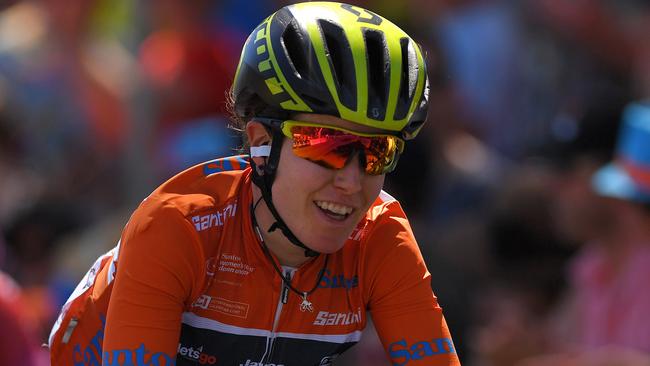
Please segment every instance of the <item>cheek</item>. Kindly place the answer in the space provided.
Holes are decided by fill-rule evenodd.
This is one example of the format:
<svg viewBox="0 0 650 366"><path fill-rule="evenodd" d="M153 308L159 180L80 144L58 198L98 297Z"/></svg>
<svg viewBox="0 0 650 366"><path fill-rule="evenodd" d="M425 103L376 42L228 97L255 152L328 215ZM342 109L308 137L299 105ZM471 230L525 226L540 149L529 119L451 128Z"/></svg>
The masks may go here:
<svg viewBox="0 0 650 366"><path fill-rule="evenodd" d="M385 178L385 175L378 176L367 176L363 183L363 190L368 206L370 206L379 195L383 186Z"/></svg>
<svg viewBox="0 0 650 366"><path fill-rule="evenodd" d="M302 197L319 189L328 178L329 170L296 156L292 153L290 144L285 141L281 154L275 179L272 188L274 197L282 197L297 204L303 201Z"/></svg>

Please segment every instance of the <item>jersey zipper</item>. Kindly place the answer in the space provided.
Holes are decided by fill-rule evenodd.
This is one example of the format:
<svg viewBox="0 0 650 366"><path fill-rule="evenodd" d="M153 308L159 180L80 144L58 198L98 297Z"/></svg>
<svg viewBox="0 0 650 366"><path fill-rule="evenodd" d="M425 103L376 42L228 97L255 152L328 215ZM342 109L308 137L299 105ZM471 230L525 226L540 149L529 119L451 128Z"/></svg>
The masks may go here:
<svg viewBox="0 0 650 366"><path fill-rule="evenodd" d="M279 298L275 313L271 334L267 337L265 353L259 363L262 365L272 359L274 342L276 338L276 332L281 314L282 313L283 305L287 303L289 294L289 288L284 281L281 281L281 289ZM296 269L284 268L284 275L290 283Z"/></svg>

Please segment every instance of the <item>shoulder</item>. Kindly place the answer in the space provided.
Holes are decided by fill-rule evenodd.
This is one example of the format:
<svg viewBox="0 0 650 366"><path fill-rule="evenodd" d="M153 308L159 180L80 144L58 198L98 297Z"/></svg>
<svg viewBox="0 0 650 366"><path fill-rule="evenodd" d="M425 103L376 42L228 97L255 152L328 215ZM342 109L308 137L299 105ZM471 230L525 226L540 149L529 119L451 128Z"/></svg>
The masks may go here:
<svg viewBox="0 0 650 366"><path fill-rule="evenodd" d="M205 162L192 167L176 175L161 185L148 197L144 200L138 210L148 214L157 213L163 213L169 210L176 210L181 216L189 218L198 213L231 203L248 183L250 170L247 156L241 155L217 159Z"/></svg>
<svg viewBox="0 0 650 366"><path fill-rule="evenodd" d="M364 256L380 256L387 255L400 247L410 247L409 251L418 251L416 242L406 215L398 201L385 191L382 191L368 211L365 217L356 227L349 239L350 244L356 244Z"/></svg>
<svg viewBox="0 0 650 366"><path fill-rule="evenodd" d="M221 230L204 230L209 228L222 229L224 223L234 216L237 211L239 200L246 199L250 189L250 170L244 157L238 156L229 158L213 160L192 167L176 175L160 186L143 201L130 217L123 234L123 238L126 243L135 237L154 237L167 243L170 237L183 237L197 243L198 247L205 249L212 244ZM177 246L178 243L168 243Z"/></svg>
<svg viewBox="0 0 650 366"><path fill-rule="evenodd" d="M217 248L226 223L237 223L234 217L238 200L244 199L241 195L249 194L246 188L249 183L248 166L243 157L234 157L206 162L181 172L164 183L143 201L130 218L122 234L117 278L127 271L132 278L147 279L147 283L156 285L160 289L178 297L179 301L187 301L197 296L202 284L205 265L209 255Z"/></svg>
<svg viewBox="0 0 650 366"><path fill-rule="evenodd" d="M422 288L427 289L429 278L429 273L408 220L399 202L393 197L383 191L368 212L365 221L361 221L362 228L357 232L358 240L358 260L360 272L360 281L363 285L365 299L376 306L378 299L389 299L395 296L402 296L399 289L410 288L424 284ZM432 292L428 286L428 293Z"/></svg>
<svg viewBox="0 0 650 366"><path fill-rule="evenodd" d="M378 231L387 232L385 231L400 232L404 231L411 234L411 228L405 213L398 200L386 192L382 190L380 194L367 212L364 225L366 228L366 235L371 236Z"/></svg>

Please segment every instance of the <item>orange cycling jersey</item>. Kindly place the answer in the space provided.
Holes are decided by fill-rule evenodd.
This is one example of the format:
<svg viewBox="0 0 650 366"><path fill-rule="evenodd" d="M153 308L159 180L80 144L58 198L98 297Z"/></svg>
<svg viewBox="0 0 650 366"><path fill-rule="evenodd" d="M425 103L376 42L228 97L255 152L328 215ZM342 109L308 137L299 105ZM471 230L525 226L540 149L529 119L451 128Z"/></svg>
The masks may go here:
<svg viewBox="0 0 650 366"><path fill-rule="evenodd" d="M324 271L316 289L309 296L312 307L301 306L303 298L287 289L265 254L251 218L252 193L251 170L246 156L237 156L208 162L191 168L170 179L145 199L130 219L116 248L97 262L106 263L92 279L102 284L95 284L94 292L111 291L105 322L97 322L97 338L86 344L76 344L72 359L66 365L102 365L201 365L278 366L331 365L336 357L359 341L370 312L380 339L393 365L460 365L440 307L430 287L430 276L403 211L396 200L383 191L340 250L332 254L319 256L311 259L298 268L284 267L293 287L306 291L310 290ZM62 332L66 325L58 324L53 332Z"/></svg>

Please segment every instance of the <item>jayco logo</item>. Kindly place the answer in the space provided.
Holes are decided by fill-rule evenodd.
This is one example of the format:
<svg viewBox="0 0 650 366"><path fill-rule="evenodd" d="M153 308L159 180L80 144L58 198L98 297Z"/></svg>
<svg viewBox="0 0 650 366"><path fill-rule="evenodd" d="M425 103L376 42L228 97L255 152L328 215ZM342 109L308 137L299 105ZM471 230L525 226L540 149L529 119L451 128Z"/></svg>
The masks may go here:
<svg viewBox="0 0 650 366"><path fill-rule="evenodd" d="M217 363L217 358L214 356L203 352L203 346L196 348L191 347L187 347L179 343L177 353L184 358L192 360L199 363L201 365L213 365Z"/></svg>
<svg viewBox="0 0 650 366"><path fill-rule="evenodd" d="M351 278L345 278L343 274L336 275L332 275L330 270L325 270L321 281L319 284L319 288L342 288L349 289L353 288L358 287L358 275L355 275Z"/></svg>
<svg viewBox="0 0 650 366"><path fill-rule="evenodd" d="M243 363L238 366L284 366L284 364L266 363L254 362L249 359L244 363Z"/></svg>
<svg viewBox="0 0 650 366"><path fill-rule="evenodd" d="M427 357L444 354L449 354L456 353L451 339L447 338L438 338L431 341L423 341L414 343L413 345L409 347L406 341L402 339L401 341L395 342L389 345L388 350L394 366L403 366L408 364L412 360L420 360Z"/></svg>
<svg viewBox="0 0 650 366"><path fill-rule="evenodd" d="M210 228L219 226L223 226L227 218L235 216L237 208L237 201L228 205L221 210L217 211L216 213L212 213L203 215L196 215L191 218L191 220L195 227L196 231L203 231Z"/></svg>

